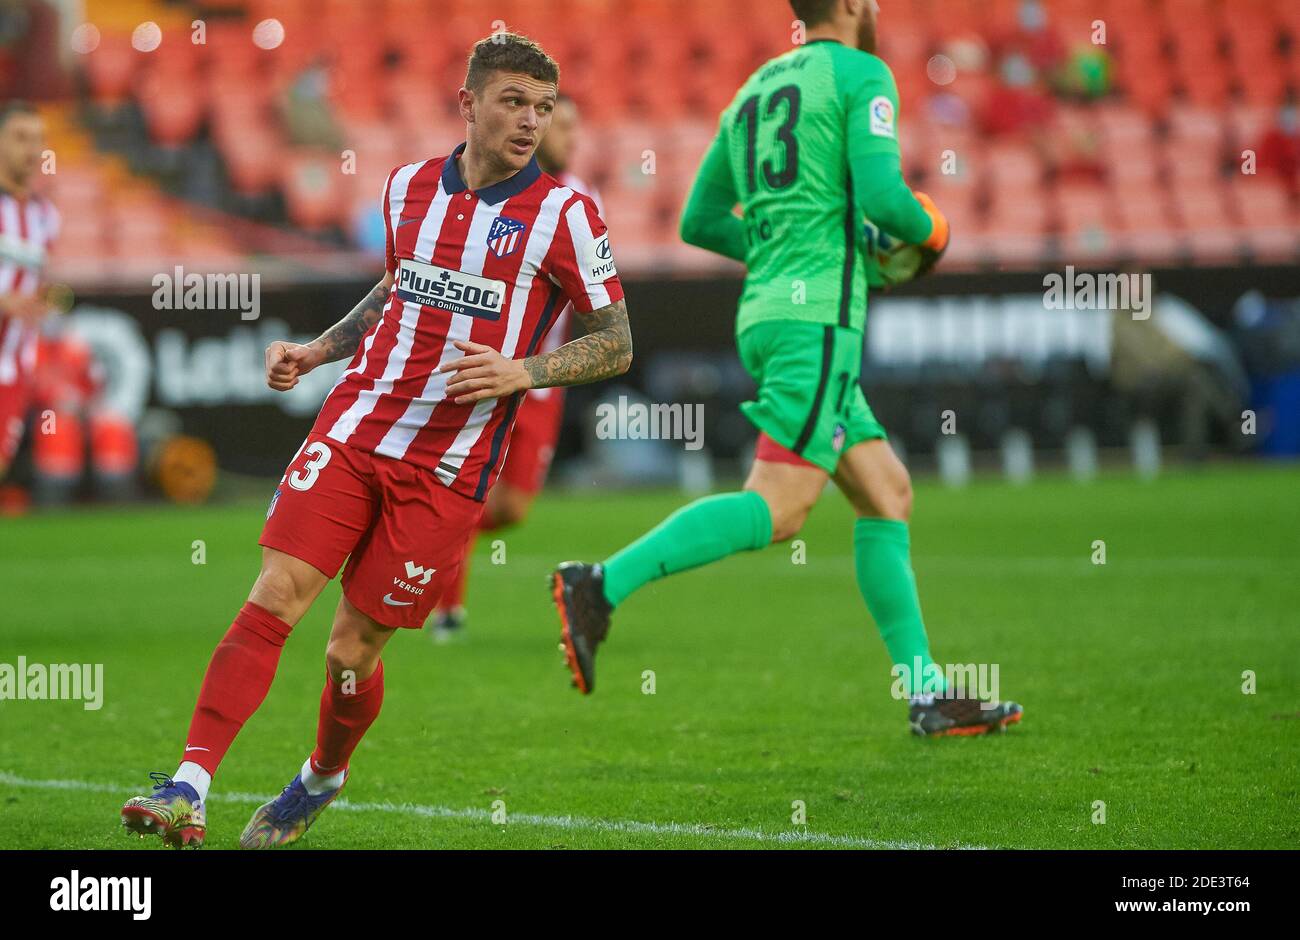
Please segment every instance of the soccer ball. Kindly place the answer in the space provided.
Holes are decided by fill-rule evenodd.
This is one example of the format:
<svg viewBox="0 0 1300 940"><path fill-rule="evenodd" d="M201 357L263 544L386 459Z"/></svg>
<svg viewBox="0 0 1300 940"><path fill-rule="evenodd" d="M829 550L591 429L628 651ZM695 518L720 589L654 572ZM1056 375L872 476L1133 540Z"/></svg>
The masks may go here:
<svg viewBox="0 0 1300 940"><path fill-rule="evenodd" d="M867 218L864 222L868 278L869 286L875 288L888 288L911 281L918 275L925 261L925 253L921 247L899 241L878 227Z"/></svg>

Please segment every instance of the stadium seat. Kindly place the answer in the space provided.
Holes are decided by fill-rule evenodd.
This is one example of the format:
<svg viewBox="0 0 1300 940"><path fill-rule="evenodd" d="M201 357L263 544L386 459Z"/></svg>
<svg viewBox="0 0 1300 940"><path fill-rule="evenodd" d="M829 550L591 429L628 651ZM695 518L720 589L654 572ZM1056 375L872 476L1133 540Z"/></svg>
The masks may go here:
<svg viewBox="0 0 1300 940"><path fill-rule="evenodd" d="M1205 187L1181 191L1177 206L1193 257L1203 263L1220 263L1235 259L1245 246L1233 208L1229 203L1222 186Z"/></svg>
<svg viewBox="0 0 1300 940"><path fill-rule="evenodd" d="M260 195L268 191L277 182L277 167L282 154L282 142L269 132L251 128L243 137L221 147L224 164L231 185L236 193L248 196Z"/></svg>
<svg viewBox="0 0 1300 940"><path fill-rule="evenodd" d="M308 150L300 150L291 153L284 163L280 179L290 221L309 231L320 231L344 222L344 205L342 199L342 180L338 157Z"/></svg>
<svg viewBox="0 0 1300 940"><path fill-rule="evenodd" d="M1264 177L1242 176L1228 186L1229 200L1236 205L1245 239L1257 261L1282 262L1293 260L1300 246L1300 211L1281 183Z"/></svg>
<svg viewBox="0 0 1300 940"><path fill-rule="evenodd" d="M1005 194L1010 197L1017 193L1022 201L1033 201L1024 197L1035 192L1043 186L1044 168L1041 157L1027 147L1011 144L997 144L985 148L984 160L986 176L991 187L1000 195Z"/></svg>
<svg viewBox="0 0 1300 940"><path fill-rule="evenodd" d="M131 48L129 35L113 32L104 32L98 48L82 58L92 100L98 105L105 107L114 107L126 100L129 94L133 77L139 64L140 55Z"/></svg>
<svg viewBox="0 0 1300 940"><path fill-rule="evenodd" d="M176 75L165 69L153 69L140 81L137 96L151 139L162 147L176 147L187 143L195 138L206 115L207 100L201 85L184 83L193 76L182 73Z"/></svg>

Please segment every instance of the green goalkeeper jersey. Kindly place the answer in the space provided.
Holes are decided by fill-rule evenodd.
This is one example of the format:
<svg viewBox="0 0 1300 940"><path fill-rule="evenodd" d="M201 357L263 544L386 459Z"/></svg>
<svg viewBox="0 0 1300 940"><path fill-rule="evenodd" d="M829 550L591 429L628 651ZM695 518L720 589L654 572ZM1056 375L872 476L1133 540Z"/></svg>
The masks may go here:
<svg viewBox="0 0 1300 940"><path fill-rule="evenodd" d="M866 315L868 286L863 221L866 216L892 235L913 245L928 239L932 222L902 179L897 131L898 93L891 71L880 58L831 40L818 40L770 60L751 75L721 117L719 131L705 157L682 218L683 239L746 263L748 270L736 323L737 333L766 320L796 320L863 330Z"/></svg>

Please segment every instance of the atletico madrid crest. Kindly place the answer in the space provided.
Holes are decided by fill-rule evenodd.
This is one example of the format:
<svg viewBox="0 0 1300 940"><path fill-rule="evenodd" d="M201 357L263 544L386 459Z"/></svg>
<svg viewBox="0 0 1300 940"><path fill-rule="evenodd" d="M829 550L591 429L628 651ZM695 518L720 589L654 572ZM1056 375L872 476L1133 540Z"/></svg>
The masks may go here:
<svg viewBox="0 0 1300 940"><path fill-rule="evenodd" d="M522 243L524 233L527 227L525 223L503 216L498 216L492 223L487 238L487 243L493 254L500 258L506 257L513 253Z"/></svg>

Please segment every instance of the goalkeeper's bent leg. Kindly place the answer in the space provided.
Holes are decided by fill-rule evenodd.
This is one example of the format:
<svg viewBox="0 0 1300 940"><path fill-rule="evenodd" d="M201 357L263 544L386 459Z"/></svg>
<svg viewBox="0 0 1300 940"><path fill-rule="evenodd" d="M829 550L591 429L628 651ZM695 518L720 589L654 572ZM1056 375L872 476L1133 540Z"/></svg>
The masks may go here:
<svg viewBox="0 0 1300 940"><path fill-rule="evenodd" d="M665 576L715 562L737 552L756 550L795 536L825 484L826 473L812 466L756 460L744 491L704 497L676 511L660 525L603 563L605 598L615 607L641 586Z"/></svg>

